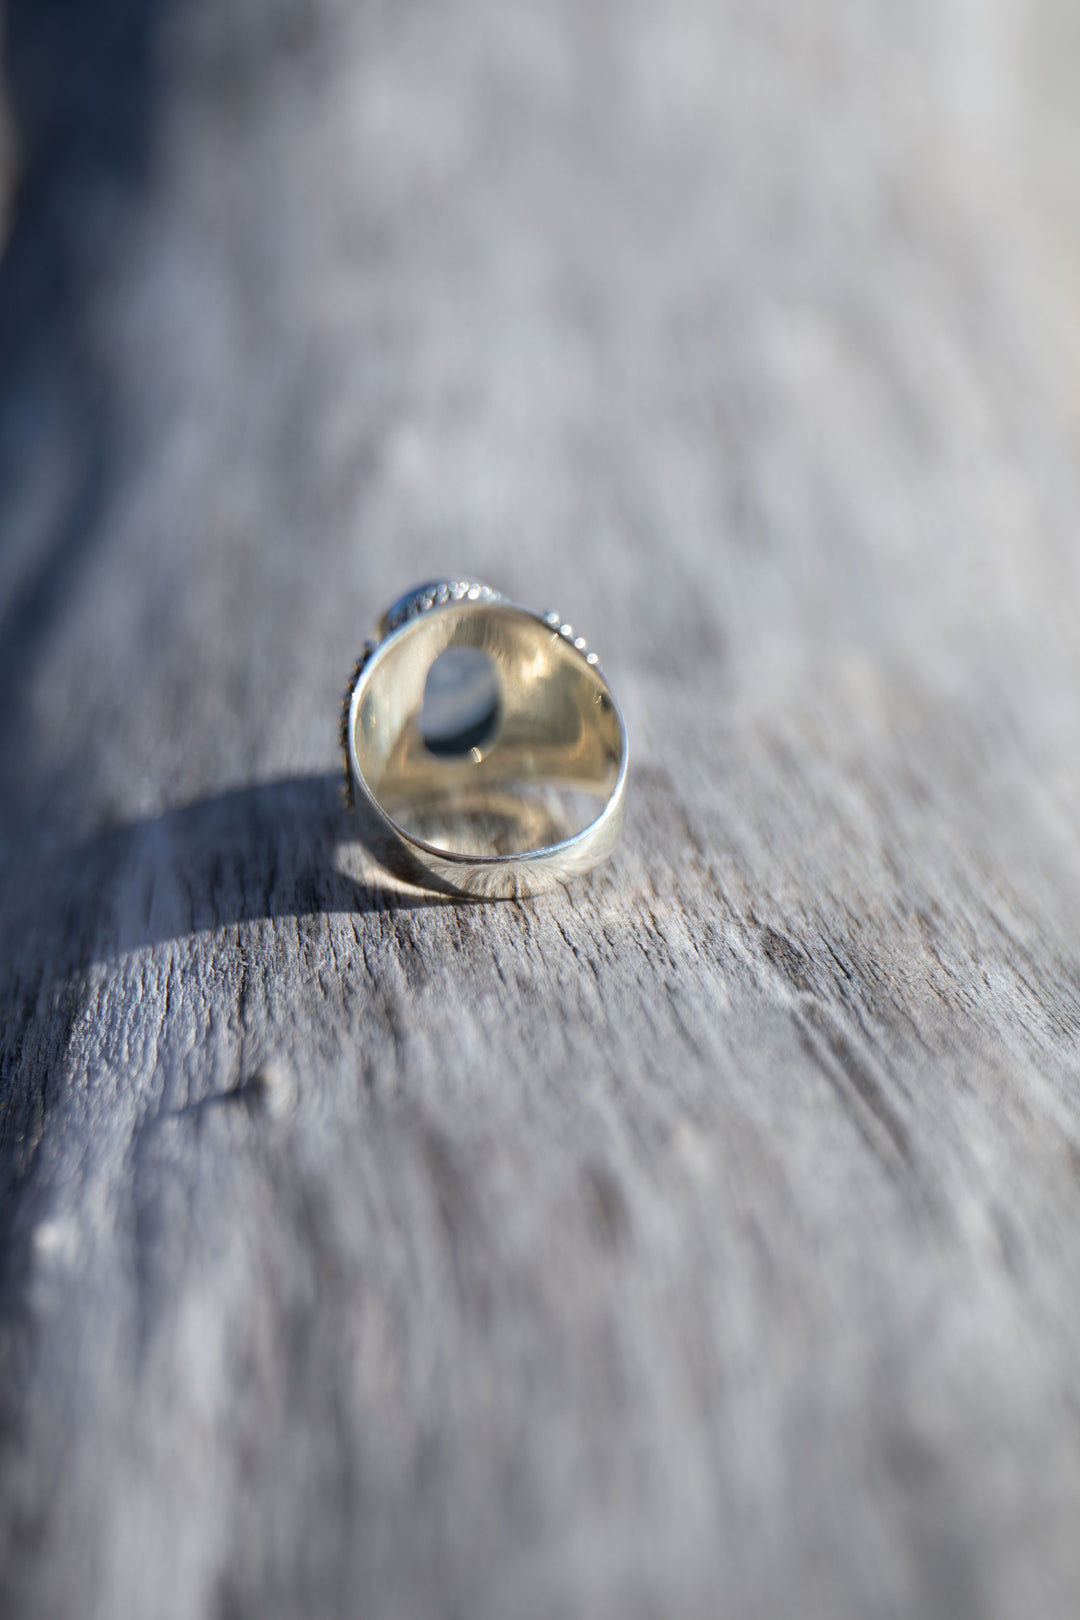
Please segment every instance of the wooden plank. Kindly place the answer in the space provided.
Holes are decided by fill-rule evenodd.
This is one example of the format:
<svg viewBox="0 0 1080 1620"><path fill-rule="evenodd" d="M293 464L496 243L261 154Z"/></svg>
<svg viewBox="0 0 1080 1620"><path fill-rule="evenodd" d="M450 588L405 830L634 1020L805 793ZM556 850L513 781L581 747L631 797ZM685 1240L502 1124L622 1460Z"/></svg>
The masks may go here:
<svg viewBox="0 0 1080 1620"><path fill-rule="evenodd" d="M4 1611L22 1616L776 1616L1074 1616L1080 1603L1080 1061L1080 694L1074 156L1067 17L1048 2L903 7L541 4L366 7L8 0L10 94L26 148L25 180L0 275L0 674L3 678L1 1489ZM336 789L339 686L378 609L414 580L462 569L582 623L625 703L635 752L625 836L612 863L573 891L504 907L460 906L395 889L353 843Z"/></svg>

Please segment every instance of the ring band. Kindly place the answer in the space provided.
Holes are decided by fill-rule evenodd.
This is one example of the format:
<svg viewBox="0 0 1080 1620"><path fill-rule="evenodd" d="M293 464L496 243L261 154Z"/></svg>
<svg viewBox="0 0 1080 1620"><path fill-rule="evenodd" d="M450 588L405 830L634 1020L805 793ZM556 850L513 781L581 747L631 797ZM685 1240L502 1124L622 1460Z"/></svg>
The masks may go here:
<svg viewBox="0 0 1080 1620"><path fill-rule="evenodd" d="M343 706L342 736L349 800L358 814L362 840L386 869L411 884L460 897L496 899L529 896L575 877L609 855L621 825L628 759L627 735L618 705L589 647L558 614L535 614L477 581L440 580L412 590L385 612L355 667Z"/></svg>

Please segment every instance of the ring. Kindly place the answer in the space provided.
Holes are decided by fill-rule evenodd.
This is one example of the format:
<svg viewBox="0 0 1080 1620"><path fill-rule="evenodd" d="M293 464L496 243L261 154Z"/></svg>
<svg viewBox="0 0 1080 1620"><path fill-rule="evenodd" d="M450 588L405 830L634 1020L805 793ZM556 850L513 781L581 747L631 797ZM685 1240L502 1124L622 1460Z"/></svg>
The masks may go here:
<svg viewBox="0 0 1080 1620"><path fill-rule="evenodd" d="M535 614L478 581L440 580L412 590L386 610L356 664L343 704L341 738L345 758L347 799L358 814L362 842L388 871L414 885L460 897L495 899L529 896L575 877L609 855L621 825L628 759L627 734L618 705L586 642L556 613Z"/></svg>

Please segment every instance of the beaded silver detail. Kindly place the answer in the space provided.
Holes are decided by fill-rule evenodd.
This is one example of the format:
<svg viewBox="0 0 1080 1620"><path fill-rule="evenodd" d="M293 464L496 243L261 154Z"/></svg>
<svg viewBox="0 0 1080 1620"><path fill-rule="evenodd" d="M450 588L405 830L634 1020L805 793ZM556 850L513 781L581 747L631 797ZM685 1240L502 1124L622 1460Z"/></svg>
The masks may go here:
<svg viewBox="0 0 1080 1620"><path fill-rule="evenodd" d="M360 654L354 662L352 673L344 694L340 716L339 741L344 759L344 798L347 808L352 809L354 805L354 795L348 756L348 725L352 696L358 681L371 657L377 649L378 641L369 638L364 644Z"/></svg>
<svg viewBox="0 0 1080 1620"><path fill-rule="evenodd" d="M380 637L388 636L421 613L439 607L462 601L494 603L506 600L503 595L482 582L471 580L442 580L431 582L416 588L395 602L381 618L378 628Z"/></svg>
<svg viewBox="0 0 1080 1620"><path fill-rule="evenodd" d="M563 621L560 613L553 610L542 615L544 622L556 631L580 653L591 667L597 667L599 662L598 655L589 650L586 639L582 636L575 636L572 625Z"/></svg>

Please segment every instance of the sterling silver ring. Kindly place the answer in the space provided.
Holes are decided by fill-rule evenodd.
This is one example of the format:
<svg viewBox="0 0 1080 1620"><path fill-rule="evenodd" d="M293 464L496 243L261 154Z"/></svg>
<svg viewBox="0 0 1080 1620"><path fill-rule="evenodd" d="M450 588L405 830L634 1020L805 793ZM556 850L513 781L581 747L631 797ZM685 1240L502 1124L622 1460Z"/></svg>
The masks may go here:
<svg viewBox="0 0 1080 1620"><path fill-rule="evenodd" d="M476 580L438 580L408 592L384 613L355 666L343 705L341 734L349 801L357 813L360 838L384 868L413 885L460 897L498 899L529 896L575 877L609 855L621 825L628 761L627 734L622 716L593 651L557 613L533 613Z"/></svg>

